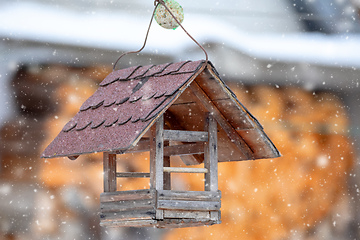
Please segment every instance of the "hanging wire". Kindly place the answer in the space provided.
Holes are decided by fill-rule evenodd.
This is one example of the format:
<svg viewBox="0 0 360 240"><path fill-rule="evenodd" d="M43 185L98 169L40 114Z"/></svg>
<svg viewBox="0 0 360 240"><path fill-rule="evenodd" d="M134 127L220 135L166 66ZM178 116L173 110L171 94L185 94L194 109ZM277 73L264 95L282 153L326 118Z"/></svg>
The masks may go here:
<svg viewBox="0 0 360 240"><path fill-rule="evenodd" d="M158 2L155 6L154 10L151 17L150 21L145 38L143 45L140 49L136 51L132 51L126 52L121 55L120 56L115 62L113 67L113 71L115 71L116 66L119 61L123 56L134 53L138 53L142 51L146 45L146 44L148 37L151 25L152 25L153 17L155 13L155 11L159 3ZM154 5L156 2L155 0Z"/></svg>
<svg viewBox="0 0 360 240"><path fill-rule="evenodd" d="M115 62L113 67L113 71L115 71L116 66L122 57L126 55L134 53L138 53L142 51L146 45L146 44L150 30L151 25L154 17L155 12L159 4L163 5L168 12L169 12L172 17L176 22L183 30L189 37L191 39L199 46L204 53L206 58L204 64L205 65L207 64L208 60L208 55L206 51L203 46L192 37L182 25L180 22L165 4L164 0L155 0L154 3L154 10L151 16L151 18L147 31L144 41L143 45L139 50L135 51L129 51L122 54Z"/></svg>

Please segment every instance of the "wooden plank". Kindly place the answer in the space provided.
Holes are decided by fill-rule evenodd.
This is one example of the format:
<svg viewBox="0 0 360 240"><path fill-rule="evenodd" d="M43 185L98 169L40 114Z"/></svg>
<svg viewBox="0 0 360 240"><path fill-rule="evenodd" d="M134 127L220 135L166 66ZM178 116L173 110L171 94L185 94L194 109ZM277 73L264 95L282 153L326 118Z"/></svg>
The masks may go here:
<svg viewBox="0 0 360 240"><path fill-rule="evenodd" d="M216 221L221 219L221 211L210 211L210 218L211 220L215 220Z"/></svg>
<svg viewBox="0 0 360 240"><path fill-rule="evenodd" d="M269 158L280 157L281 155L277 149L271 141L261 129L249 129L247 130L237 130L237 131L248 144L251 148L253 145L254 150L254 154L255 158Z"/></svg>
<svg viewBox="0 0 360 240"><path fill-rule="evenodd" d="M188 166L194 165L198 165L202 163L203 162L203 158L201 156L203 155L180 155L180 157L184 164Z"/></svg>
<svg viewBox="0 0 360 240"><path fill-rule="evenodd" d="M157 203L157 208L165 210L165 209L170 210L190 210L203 211L220 210L221 204L220 202L214 201L193 201L173 200L158 200Z"/></svg>
<svg viewBox="0 0 360 240"><path fill-rule="evenodd" d="M184 211L168 210L164 210L164 219L167 218L174 218L187 219L191 218L192 219L210 219L210 212L208 211Z"/></svg>
<svg viewBox="0 0 360 240"><path fill-rule="evenodd" d="M103 202L100 204L100 208L102 213L109 212L131 211L134 210L134 211L142 209L150 209L150 210L155 208L155 199L142 199L138 200L127 200L112 202Z"/></svg>
<svg viewBox="0 0 360 240"><path fill-rule="evenodd" d="M212 114L208 113L205 122L205 130L208 131L209 136L209 140L206 145L205 149L204 160L204 166L208 171L205 175L205 191L213 191L213 192L218 190L218 157L217 134L217 123L215 119Z"/></svg>
<svg viewBox="0 0 360 240"><path fill-rule="evenodd" d="M204 153L204 142L199 142L197 143L191 143L187 144L173 145L164 147L164 156L179 156L196 154L200 154ZM198 161L197 164L199 164Z"/></svg>
<svg viewBox="0 0 360 240"><path fill-rule="evenodd" d="M180 155L180 159L182 160L185 165L189 166L194 165L198 165L202 163L203 162L203 158L201 156L203 155Z"/></svg>
<svg viewBox="0 0 360 240"><path fill-rule="evenodd" d="M164 121L169 128L171 129L184 130L184 127L180 124L184 121L179 121L177 117L174 115L170 109L174 106L172 105L169 109L169 110L164 113ZM187 165L197 165L203 162L203 158L198 155L179 155L182 161ZM185 93L191 93L190 95L193 96L194 99L195 97L190 91L185 91L180 97L184 96ZM172 142L176 144L176 145L180 145L184 143L181 142L175 141Z"/></svg>
<svg viewBox="0 0 360 240"><path fill-rule="evenodd" d="M116 175L116 177L121 178L150 178L150 173L140 172L117 172Z"/></svg>
<svg viewBox="0 0 360 240"><path fill-rule="evenodd" d="M189 168L173 167L164 167L163 170L164 172L169 173L207 173L208 171L208 169L204 168L193 168L187 167Z"/></svg>
<svg viewBox="0 0 360 240"><path fill-rule="evenodd" d="M162 114L151 129L150 144L150 188L157 190L163 190L164 186L164 174L163 169L164 163L163 159L164 155L164 141L163 137L164 127L164 119ZM163 219L163 211L159 209L156 213L156 219Z"/></svg>
<svg viewBox="0 0 360 240"><path fill-rule="evenodd" d="M100 202L107 202L118 201L129 200L148 199L155 198L155 192L157 192L153 189L143 189L141 190L135 190L125 191L119 192L121 191L113 192L105 192L100 194Z"/></svg>
<svg viewBox="0 0 360 240"><path fill-rule="evenodd" d="M163 136L163 117L161 116L157 121L155 125L156 126L151 129L150 148L150 188L153 188L157 190L162 190L163 188L163 155L164 157L163 150L164 145Z"/></svg>
<svg viewBox="0 0 360 240"><path fill-rule="evenodd" d="M155 225L159 228L180 228L191 227L208 226L221 223L221 221L216 221L205 219L195 219L197 220L191 219L173 219L167 218L162 221L158 221Z"/></svg>
<svg viewBox="0 0 360 240"><path fill-rule="evenodd" d="M239 149L241 150L241 151L247 159L254 159L253 153L252 151L246 143L240 136L236 131L230 124L204 92L194 80L191 85L189 87L198 99L197 100L199 104L203 106L206 110L212 113L213 113L214 117L219 124L224 130L227 134L232 143Z"/></svg>
<svg viewBox="0 0 360 240"><path fill-rule="evenodd" d="M221 198L221 191L212 192L210 191L171 191L163 190L157 192L157 199L162 200L182 200L203 201L215 201L220 202Z"/></svg>
<svg viewBox="0 0 360 240"><path fill-rule="evenodd" d="M195 154L202 154L204 151L204 142L192 143L184 144L180 142L176 142L176 145L166 146L164 146L164 156L173 156L177 155L179 156ZM140 146L136 145L135 147L130 149L125 152L121 152L121 153L115 151L114 153L119 154L125 154L142 152L149 151L150 149L150 139L143 139L145 140L141 140L141 144ZM195 164L199 164L198 160Z"/></svg>
<svg viewBox="0 0 360 240"><path fill-rule="evenodd" d="M164 140L178 141L185 142L203 142L208 141L208 133L203 131L194 131L174 130L164 130Z"/></svg>
<svg viewBox="0 0 360 240"><path fill-rule="evenodd" d="M245 111L239 104L235 103L235 100L229 98L227 99L221 99L213 100L214 105L218 108L230 123L236 129L254 129L254 123L253 121L249 119L249 117ZM233 114L236 113L238 114Z"/></svg>
<svg viewBox="0 0 360 240"><path fill-rule="evenodd" d="M163 174L164 182L163 189L166 190L171 190L171 174L168 172L164 172ZM163 165L164 169L166 167L170 167L170 156L165 156L165 147L168 147L169 143L169 141L165 142L164 143L164 150Z"/></svg>
<svg viewBox="0 0 360 240"><path fill-rule="evenodd" d="M111 154L107 152L104 152L103 155L104 183L104 192L114 192L117 190L116 177L116 156L115 154Z"/></svg>
<svg viewBox="0 0 360 240"><path fill-rule="evenodd" d="M150 219L154 219L155 217L155 211L154 209L150 210L145 209L145 210L128 211L116 212L112 212L100 213L100 219L101 221L112 220L124 221L125 220L131 220Z"/></svg>
<svg viewBox="0 0 360 240"><path fill-rule="evenodd" d="M150 151L150 139L148 138L141 138L136 145L126 150L125 152L121 150L117 151L112 152L116 154L121 154L136 153L141 152Z"/></svg>
<svg viewBox="0 0 360 240"><path fill-rule="evenodd" d="M122 221L110 220L104 220L100 221L100 226L105 227L149 227L154 226L157 222L156 220L142 219L140 220L126 220Z"/></svg>

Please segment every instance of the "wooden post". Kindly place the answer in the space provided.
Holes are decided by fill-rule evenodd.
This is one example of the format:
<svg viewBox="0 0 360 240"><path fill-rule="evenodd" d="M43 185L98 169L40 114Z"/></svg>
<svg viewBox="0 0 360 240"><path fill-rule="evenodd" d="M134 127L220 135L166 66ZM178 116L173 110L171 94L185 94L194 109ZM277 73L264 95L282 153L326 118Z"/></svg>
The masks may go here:
<svg viewBox="0 0 360 240"><path fill-rule="evenodd" d="M163 190L164 188L164 174L163 170L164 164L164 142L163 138L164 126L164 120L162 115L156 122L156 124L151 128L150 145L150 189L156 189L156 191ZM164 218L163 214L163 210L156 210L156 219L162 219Z"/></svg>
<svg viewBox="0 0 360 240"><path fill-rule="evenodd" d="M217 136L217 123L215 119L211 113L207 113L205 124L205 130L208 131L208 141L205 146L204 159L204 166L208 171L205 175L205 191L214 191L214 192L218 190L218 169Z"/></svg>
<svg viewBox="0 0 360 240"><path fill-rule="evenodd" d="M213 102L206 94L196 82L195 80L189 87L190 89L198 99L197 101L201 107L202 105L204 109L206 109L212 112L214 117L219 124L227 134L230 139L232 144L234 144L237 148L241 149L241 151L246 159L254 159L252 150L231 125L228 121L221 113L214 104Z"/></svg>
<svg viewBox="0 0 360 240"><path fill-rule="evenodd" d="M171 190L171 173L169 172L164 172L163 178L164 183L163 188L165 190ZM163 167L169 167L171 166L170 161L170 156L164 156L163 159ZM169 146L169 142L165 142L164 145L164 147Z"/></svg>
<svg viewBox="0 0 360 240"><path fill-rule="evenodd" d="M109 154L108 152L104 152L103 155L103 160L104 180L104 192L115 192L117 191L116 176L116 154Z"/></svg>

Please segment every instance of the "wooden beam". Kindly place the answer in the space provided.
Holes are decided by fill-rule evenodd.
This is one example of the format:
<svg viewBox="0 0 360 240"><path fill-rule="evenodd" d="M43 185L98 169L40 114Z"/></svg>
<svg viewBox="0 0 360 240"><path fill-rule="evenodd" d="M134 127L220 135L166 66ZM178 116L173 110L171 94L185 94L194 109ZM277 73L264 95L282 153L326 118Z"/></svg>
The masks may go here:
<svg viewBox="0 0 360 240"><path fill-rule="evenodd" d="M218 203L221 199L221 191L212 192L210 191L177 191L173 190L171 191L163 190L161 191L157 191L157 199L162 200L183 200L204 201L218 201Z"/></svg>
<svg viewBox="0 0 360 240"><path fill-rule="evenodd" d="M179 156L196 154L200 154L204 153L204 143L202 142L197 142L199 143L194 143L178 145L173 145L164 147L164 156Z"/></svg>
<svg viewBox="0 0 360 240"><path fill-rule="evenodd" d="M155 124L150 129L151 133L150 142L150 188L157 190L163 190L164 186L164 173L163 171L164 163L163 159L164 155L164 141L163 137L164 127L164 120L162 114L157 120ZM156 219L162 219L164 218L163 214L163 210L156 210Z"/></svg>
<svg viewBox="0 0 360 240"><path fill-rule="evenodd" d="M180 155L180 157L184 164L188 166L194 165L198 165L202 163L203 161L203 157L202 159L201 155Z"/></svg>
<svg viewBox="0 0 360 240"><path fill-rule="evenodd" d="M132 200L147 199L151 199L155 198L155 193L157 192L153 189L143 189L139 190L135 190L123 191L111 192L101 193L100 196L100 203L107 202L121 201L128 200Z"/></svg>
<svg viewBox="0 0 360 240"><path fill-rule="evenodd" d="M129 200L121 201L106 202L102 202L100 205L100 209L101 213L110 212L115 212L119 213L123 211L134 211L143 209L147 209L152 210L154 207L155 203L155 199L154 198L152 199Z"/></svg>
<svg viewBox="0 0 360 240"><path fill-rule="evenodd" d="M204 142L193 143L185 144L180 143L182 142L177 142L178 145L164 146L164 156L180 156L196 154L200 154L204 153ZM150 139L145 139L138 142L140 143L139 147L137 144L135 147L128 150L123 154L125 154L141 152L149 151L150 149ZM199 162L195 163L199 165Z"/></svg>
<svg viewBox="0 0 360 240"><path fill-rule="evenodd" d="M217 134L217 123L215 119L212 114L209 113L205 114L207 115L205 122L205 130L208 131L209 135L209 140L206 145L205 147L204 162L204 166L208 171L205 175L205 191L217 191L218 189L218 157Z"/></svg>
<svg viewBox="0 0 360 240"><path fill-rule="evenodd" d="M150 139L148 138L143 138L139 140L139 141L135 146L128 149L125 152L120 150L121 151L114 151L114 153L119 154L135 153L140 152L150 151Z"/></svg>
<svg viewBox="0 0 360 240"><path fill-rule="evenodd" d="M163 171L169 173L207 173L208 171L208 169L204 168L189 168L173 167L164 167Z"/></svg>
<svg viewBox="0 0 360 240"><path fill-rule="evenodd" d="M170 111L166 111L164 114L164 121L166 125L170 127L170 129L185 130L174 114ZM179 155L182 161L187 165L197 165L202 163L203 161L203 157L200 157L200 155ZM178 145L180 145L184 143L177 141L173 141Z"/></svg>
<svg viewBox="0 0 360 240"><path fill-rule="evenodd" d="M150 173L138 172L117 172L116 175L116 177L121 178L150 178Z"/></svg>
<svg viewBox="0 0 360 240"><path fill-rule="evenodd" d="M252 150L249 147L246 143L231 125L217 108L201 88L196 82L197 81L193 81L189 87L194 94L197 98L199 104L205 108L205 110L211 112L216 120L219 124L224 130L227 134L231 141L244 155L247 159L254 159Z"/></svg>
<svg viewBox="0 0 360 240"><path fill-rule="evenodd" d="M163 178L164 183L163 188L165 190L171 190L171 174L166 172L164 172L163 175L164 180ZM164 150L163 165L164 169L165 167L169 167L171 166L170 159L170 155L165 155L165 147L168 147L169 143L169 141L165 142L164 143Z"/></svg>
<svg viewBox="0 0 360 240"><path fill-rule="evenodd" d="M150 209L143 209L127 211L115 212L108 212L100 213L100 219L102 222L111 220L120 221L124 221L128 220L130 221L135 219L137 220L141 220L150 219L148 220L154 219L155 211L155 210L148 208Z"/></svg>
<svg viewBox="0 0 360 240"><path fill-rule="evenodd" d="M141 219L139 220L125 220L121 221L115 220L101 220L100 222L100 226L105 227L151 227L155 225L156 225L157 221L152 219L151 220L147 219Z"/></svg>
<svg viewBox="0 0 360 240"><path fill-rule="evenodd" d="M117 190L116 177L116 156L115 154L111 154L107 152L104 152L103 155L103 159L104 179L104 192L114 192Z"/></svg>
<svg viewBox="0 0 360 240"><path fill-rule="evenodd" d="M181 210L183 211L171 210L164 210L164 218L179 219L196 219L196 220L200 219L204 220L205 219L210 219L210 211L187 211Z"/></svg>
<svg viewBox="0 0 360 240"><path fill-rule="evenodd" d="M193 131L173 130L165 130L164 133L164 140L168 140L186 142L203 142L208 141L208 134L207 132L199 131Z"/></svg>
<svg viewBox="0 0 360 240"><path fill-rule="evenodd" d="M163 131L164 133L163 122L163 116L161 116L154 125L154 126L155 127L151 128L150 149L150 188L153 188L157 190L163 190L163 164L164 148Z"/></svg>
<svg viewBox="0 0 360 240"><path fill-rule="evenodd" d="M209 201L196 201L168 200L158 200L157 202L157 206L159 209L176 210L184 210L188 211L190 210L205 211L209 211L220 210L221 204L221 202Z"/></svg>

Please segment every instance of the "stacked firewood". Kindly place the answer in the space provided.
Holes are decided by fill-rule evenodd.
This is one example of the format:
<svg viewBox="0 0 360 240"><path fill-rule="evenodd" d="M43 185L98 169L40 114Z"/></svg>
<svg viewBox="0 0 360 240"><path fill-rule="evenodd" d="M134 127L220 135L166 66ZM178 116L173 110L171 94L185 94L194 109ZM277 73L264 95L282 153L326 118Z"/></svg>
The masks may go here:
<svg viewBox="0 0 360 240"><path fill-rule="evenodd" d="M346 201L347 179L353 158L351 143L347 136L348 122L346 110L340 99L330 92L309 92L296 87L244 86L230 83L231 89L235 92L238 98L259 121L284 157L276 159L228 163L219 163L219 188L222 192L222 224L214 226L171 230L165 235L165 239L185 239L189 236L193 239L290 239L291 235L301 234L307 240L306 234L311 232L321 222L337 213L337 206ZM52 200L52 212L42 218L33 213L33 235L39 238L48 236L71 239L69 228L76 234L83 233L82 238L100 239L98 220L99 196L102 191L102 158L100 154L93 154L79 157L75 162L65 159L39 159L40 153L52 141L62 128L76 113L82 104L97 88L99 82L112 70L107 66L75 68L58 65L34 67L20 70L13 81L17 111L16 117L1 128L1 139L4 144L1 151L2 169L1 178L9 182L32 182L41 186L45 196ZM149 172L148 154L118 156L118 171L130 171ZM173 187L199 190L203 188L202 178L194 174L175 174L173 180ZM118 190L148 188L148 180L140 179L118 179ZM6 232L13 239L18 239L15 232ZM331 221L330 226L336 225Z"/></svg>

